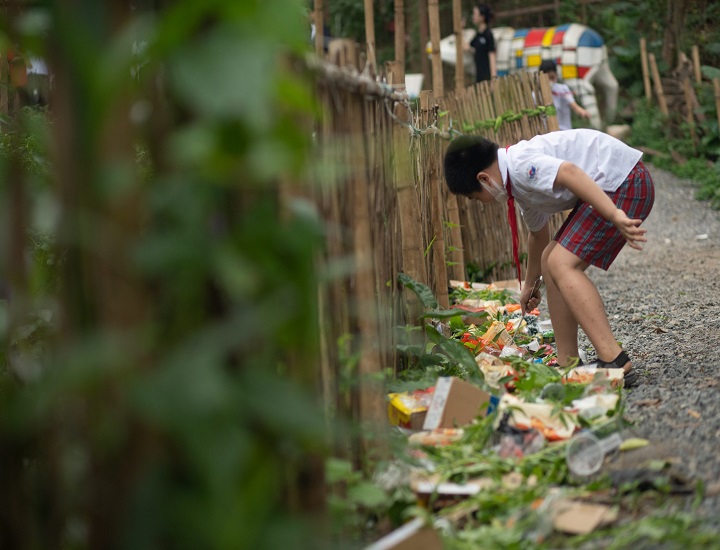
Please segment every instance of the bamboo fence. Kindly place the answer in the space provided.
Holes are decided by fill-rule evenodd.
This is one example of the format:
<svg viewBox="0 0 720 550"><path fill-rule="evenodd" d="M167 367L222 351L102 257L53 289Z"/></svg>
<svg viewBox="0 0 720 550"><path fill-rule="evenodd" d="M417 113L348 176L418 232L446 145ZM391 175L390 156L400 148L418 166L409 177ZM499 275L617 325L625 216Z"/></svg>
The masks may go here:
<svg viewBox="0 0 720 550"><path fill-rule="evenodd" d="M696 149L700 140L697 125L705 122L706 115L700 107L698 96L705 89L709 90L711 86L716 99L716 115L720 126L720 79L704 79L702 73L699 47L693 45L690 58L683 51L678 54L677 64L664 76L660 74L654 53L647 51L646 39L640 38L641 65L647 102L652 105L653 87L658 107L663 116L667 117L673 131L679 134L682 126L686 128ZM655 154L658 152L646 150Z"/></svg>
<svg viewBox="0 0 720 550"><path fill-rule="evenodd" d="M552 109L546 109L553 104L550 85L545 75L538 73L517 73L491 82L485 81L450 95L443 101L443 107L459 131L481 135L496 142L503 147L534 136L559 129ZM462 227L461 244L463 251L463 263L472 263L487 280L493 281L516 278L516 271L512 262L511 234L507 220L506 206L499 204L484 204L463 198L457 198L459 221ZM521 259L527 253L527 232L520 231L520 247ZM551 218L551 231L561 226L562 216L558 215ZM518 213L518 227L524 227ZM446 185L442 189L447 194Z"/></svg>
<svg viewBox="0 0 720 550"><path fill-rule="evenodd" d="M405 94L402 62L385 66L386 84L358 72L357 48L350 44L335 44L329 54L339 65L314 60L317 95L323 113L315 128L318 172L312 176L316 182L311 195L326 228L327 247L323 261L335 274L320 291L322 334L322 387L327 405L361 420L364 426L383 426L386 406L378 383L385 368L397 369L396 327L415 323L422 309L409 292L400 291L396 277L402 272L429 286L442 306L448 306L448 280L465 279L464 264L469 261L481 266L493 280L513 278L510 235L504 205L484 205L448 194L442 175L442 158L450 138L457 133L480 133L504 146L557 128L548 79L544 75L516 74L493 81L480 83L438 99L429 91L424 91L416 105L411 105ZM357 386L345 387L344 367L354 370ZM521 250L525 251L526 237L521 236Z"/></svg>

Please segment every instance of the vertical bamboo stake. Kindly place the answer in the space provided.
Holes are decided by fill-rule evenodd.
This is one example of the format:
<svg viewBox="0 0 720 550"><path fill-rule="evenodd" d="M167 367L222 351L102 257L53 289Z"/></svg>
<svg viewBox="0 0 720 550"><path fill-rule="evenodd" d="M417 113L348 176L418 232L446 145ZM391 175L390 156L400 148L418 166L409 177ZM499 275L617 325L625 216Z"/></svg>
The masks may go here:
<svg viewBox="0 0 720 550"><path fill-rule="evenodd" d="M658 70L655 55L651 52L648 56L653 80L661 112L665 117L669 116L669 112L663 90L662 84Z"/></svg>
<svg viewBox="0 0 720 550"><path fill-rule="evenodd" d="M692 54L694 70L695 78L696 83L702 83L702 78L700 62L699 49L697 45L692 46Z"/></svg>
<svg viewBox="0 0 720 550"><path fill-rule="evenodd" d="M393 137L394 167L394 182L397 195L402 257L402 271L416 281L424 282L428 281L423 255L423 251L420 210L412 170L412 162L409 151L409 143L410 137L407 129L398 124L394 124L392 131ZM407 319L416 320L422 313L422 306L414 293L405 293L407 297ZM412 114L402 103L396 103L394 109L395 116L402 121L408 121ZM389 76L393 82L398 79L403 78L403 68L400 63L388 64Z"/></svg>
<svg viewBox="0 0 720 550"><path fill-rule="evenodd" d="M432 82L434 95L437 97L444 97L444 91L442 63L440 53L440 24L438 0L428 0L428 13L430 29L430 35L432 47Z"/></svg>
<svg viewBox="0 0 720 550"><path fill-rule="evenodd" d="M404 0L395 0L394 5L395 46L395 60L403 64L404 67L405 59L405 4Z"/></svg>
<svg viewBox="0 0 720 550"><path fill-rule="evenodd" d="M351 186L352 199L352 210L351 221L355 266L355 307L359 340L359 361L358 365L359 389L359 411L361 424L366 427L379 426L385 421L384 398L376 378L382 367L379 351L376 346L378 325L377 313L375 309L375 286L372 250L373 246L370 220L375 218L370 215L369 192L370 183L366 175L367 158L364 147L353 141L361 139L365 128L362 104L365 100L362 96L352 96L348 112L350 128L351 161L355 168L352 172L358 176ZM378 442L365 439L362 443L366 454Z"/></svg>
<svg viewBox="0 0 720 550"><path fill-rule="evenodd" d="M652 100L652 92L651 88L649 71L648 66L648 58L646 40L644 37L640 38L641 62L642 72L643 78L644 88L646 100L649 104Z"/></svg>
<svg viewBox="0 0 720 550"><path fill-rule="evenodd" d="M324 53L324 11L323 0L314 0L314 12L315 36L315 48L316 54L320 57L322 57Z"/></svg>
<svg viewBox="0 0 720 550"><path fill-rule="evenodd" d="M451 225L450 230L450 241L453 248L450 255L450 260L453 264L449 266L449 277L458 280L464 280L466 279L463 249L463 243L459 210L457 197L451 193L446 192L446 196L445 205L448 216L448 220Z"/></svg>
<svg viewBox="0 0 720 550"><path fill-rule="evenodd" d="M546 74L540 74L538 75L541 94L543 99L543 103L547 106L553 105L551 86L548 78ZM556 115L547 116L548 131L558 131L559 127Z"/></svg>
<svg viewBox="0 0 720 550"><path fill-rule="evenodd" d="M684 79L683 84L684 95L686 106L686 120L689 127L694 151L697 151L698 139L695 127L694 112L694 107L692 85L689 77L687 75Z"/></svg>
<svg viewBox="0 0 720 550"><path fill-rule="evenodd" d="M428 157L425 161L426 170L428 170L431 220L431 264L430 271L433 275L433 289L440 306L445 308L449 307L447 269L445 255L445 244L442 214L441 162L437 155L438 151L437 143L439 138L435 135L429 134L422 139L428 140ZM420 95L420 107L428 123L434 120L437 114L437 107L433 101L433 92L424 90Z"/></svg>
<svg viewBox="0 0 720 550"><path fill-rule="evenodd" d="M457 280L466 280L464 260L462 235L460 218L457 197L449 192L441 177L440 186L442 190L445 201L445 210L449 224L448 231L445 232L449 237L448 241L451 248L449 255L450 265L448 265L448 277ZM441 107L450 116L457 112L457 105L458 97L463 95L465 88L460 88L453 94L444 100ZM441 147L441 153L444 158L445 147Z"/></svg>
<svg viewBox="0 0 720 550"><path fill-rule="evenodd" d="M716 111L718 122L719 127L720 125L720 79L714 77L713 83L716 107Z"/></svg>
<svg viewBox="0 0 720 550"><path fill-rule="evenodd" d="M465 87L465 81L463 40L462 25L462 0L453 0L452 8L453 12L453 23L456 42L456 60L455 83L455 88L459 90Z"/></svg>
<svg viewBox="0 0 720 550"><path fill-rule="evenodd" d="M371 74L374 77L377 73L375 45L374 9L373 0L364 0L365 25L367 50L367 62L370 68Z"/></svg>
<svg viewBox="0 0 720 550"><path fill-rule="evenodd" d="M431 83L431 75L429 63L429 55L431 52L426 48L429 41L428 5L426 0L414 0L417 4L417 12L419 19L419 26L420 52L421 52L420 59L421 70L423 74L424 83Z"/></svg>

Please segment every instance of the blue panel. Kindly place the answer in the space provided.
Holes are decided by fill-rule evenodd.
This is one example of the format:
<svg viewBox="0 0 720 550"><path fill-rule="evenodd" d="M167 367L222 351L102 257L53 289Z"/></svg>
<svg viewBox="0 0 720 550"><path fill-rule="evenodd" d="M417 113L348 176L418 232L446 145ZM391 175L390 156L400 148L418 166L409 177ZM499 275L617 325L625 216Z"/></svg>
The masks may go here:
<svg viewBox="0 0 720 550"><path fill-rule="evenodd" d="M522 69L523 67L523 56L516 56L516 68L518 69Z"/></svg>
<svg viewBox="0 0 720 550"><path fill-rule="evenodd" d="M497 70L497 76L500 77L505 76L509 74L508 71L504 70Z"/></svg>
<svg viewBox="0 0 720 550"><path fill-rule="evenodd" d="M556 27L556 33L559 32L563 32L567 30L569 28L570 24L563 24L565 25L560 25Z"/></svg>
<svg viewBox="0 0 720 550"><path fill-rule="evenodd" d="M598 33L590 29L586 29L581 35L578 43L578 47L601 47L603 44L603 40Z"/></svg>
<svg viewBox="0 0 720 550"><path fill-rule="evenodd" d="M513 38L522 37L526 37L530 30L529 28L524 28L526 29L519 29L514 32Z"/></svg>

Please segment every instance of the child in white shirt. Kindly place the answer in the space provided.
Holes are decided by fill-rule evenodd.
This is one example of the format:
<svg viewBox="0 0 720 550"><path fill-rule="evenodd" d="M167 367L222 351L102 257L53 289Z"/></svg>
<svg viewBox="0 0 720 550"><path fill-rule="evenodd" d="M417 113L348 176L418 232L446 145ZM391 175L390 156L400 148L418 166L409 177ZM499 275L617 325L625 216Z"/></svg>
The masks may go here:
<svg viewBox="0 0 720 550"><path fill-rule="evenodd" d="M556 108L556 114L560 131L572 129L571 110L580 117L590 119L590 113L576 103L572 92L568 86L558 82L556 63L552 60L542 60L539 70L547 74L552 86L552 90L553 102Z"/></svg>
<svg viewBox="0 0 720 550"><path fill-rule="evenodd" d="M578 325L582 328L595 348L600 366L624 369L626 386L632 386L637 380L629 358L613 337L600 295L584 271L591 265L607 270L625 243L638 250L646 239L646 229L639 227L650 212L654 201L654 187L649 173L641 161L642 153L601 132L589 128L544 134L505 148L479 136L463 136L451 141L444 160L445 177L450 192L486 203L509 202L509 220L514 220L514 201L518 204L524 221L529 230L527 270L520 301L523 312L537 306L541 298L534 285L542 274L547 290L548 308L555 332L559 365L567 365L578 353ZM548 222L551 214L574 208L561 228L551 241ZM514 255L517 262L516 235L514 235Z"/></svg>

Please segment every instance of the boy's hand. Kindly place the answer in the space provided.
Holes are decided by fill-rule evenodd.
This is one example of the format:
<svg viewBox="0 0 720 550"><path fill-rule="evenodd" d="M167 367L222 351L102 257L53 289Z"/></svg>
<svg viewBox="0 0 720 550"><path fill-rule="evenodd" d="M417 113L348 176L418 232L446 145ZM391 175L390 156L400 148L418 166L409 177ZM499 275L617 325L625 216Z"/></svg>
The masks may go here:
<svg viewBox="0 0 720 550"><path fill-rule="evenodd" d="M519 302L520 300L521 311L524 316L529 311L531 311L538 307L541 301L541 295L539 289L534 286L536 285L526 285L521 292ZM533 295L533 290L535 291Z"/></svg>
<svg viewBox="0 0 720 550"><path fill-rule="evenodd" d="M642 246L638 243L643 242L647 242L647 238L645 236L647 230L639 227L642 222L640 219L630 219L624 211L617 208L611 220L613 224L621 233L626 240L629 246L638 250L642 250Z"/></svg>

